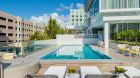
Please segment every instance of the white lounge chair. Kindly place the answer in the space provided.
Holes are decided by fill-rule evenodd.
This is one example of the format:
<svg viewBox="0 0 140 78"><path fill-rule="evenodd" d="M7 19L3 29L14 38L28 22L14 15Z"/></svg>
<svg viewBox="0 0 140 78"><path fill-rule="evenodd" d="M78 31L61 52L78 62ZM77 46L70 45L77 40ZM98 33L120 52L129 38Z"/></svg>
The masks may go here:
<svg viewBox="0 0 140 78"><path fill-rule="evenodd" d="M85 76L90 75L88 74L95 75L101 75L101 73L97 66L80 66L80 73L81 71L80 75L81 73L81 78L85 78Z"/></svg>
<svg viewBox="0 0 140 78"><path fill-rule="evenodd" d="M23 78L59 78L57 76L53 75L38 75L32 74L34 75L28 74Z"/></svg>
<svg viewBox="0 0 140 78"><path fill-rule="evenodd" d="M64 78L66 73L67 66L51 66L45 71L44 75L54 75L59 77L57 78Z"/></svg>
<svg viewBox="0 0 140 78"><path fill-rule="evenodd" d="M130 78L139 77L140 78L140 70L135 68L136 67L128 66L116 66L119 67L123 68L128 71L124 72L126 73L124 74Z"/></svg>
<svg viewBox="0 0 140 78"><path fill-rule="evenodd" d="M108 75L88 75L84 78L117 78L117 76L115 75L110 75L112 74Z"/></svg>

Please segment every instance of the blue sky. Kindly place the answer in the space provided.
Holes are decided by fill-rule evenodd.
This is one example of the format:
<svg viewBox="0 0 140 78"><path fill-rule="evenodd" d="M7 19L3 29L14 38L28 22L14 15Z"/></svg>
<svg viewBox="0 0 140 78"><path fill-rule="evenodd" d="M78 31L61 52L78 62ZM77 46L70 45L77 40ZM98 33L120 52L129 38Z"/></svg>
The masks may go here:
<svg viewBox="0 0 140 78"><path fill-rule="evenodd" d="M60 15L62 15L67 16L69 13L69 9L72 8L77 8L77 5L78 3L80 8L81 5L80 4L83 3L84 0L0 0L0 10L7 12L16 16L20 16L26 19L30 19L33 16L38 17L44 14L48 14L57 13Z"/></svg>

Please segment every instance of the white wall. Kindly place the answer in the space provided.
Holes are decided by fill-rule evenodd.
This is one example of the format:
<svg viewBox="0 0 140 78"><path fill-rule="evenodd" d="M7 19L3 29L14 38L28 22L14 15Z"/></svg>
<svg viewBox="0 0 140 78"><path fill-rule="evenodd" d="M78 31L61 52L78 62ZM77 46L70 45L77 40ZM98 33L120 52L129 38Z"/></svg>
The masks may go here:
<svg viewBox="0 0 140 78"><path fill-rule="evenodd" d="M58 40L54 39L50 39L52 40L40 40L34 41L34 44L47 45L54 45L58 42L55 42Z"/></svg>
<svg viewBox="0 0 140 78"><path fill-rule="evenodd" d="M82 38L75 38L75 36L73 35L57 35L57 44L61 44L59 45L64 44L82 44L83 40Z"/></svg>
<svg viewBox="0 0 140 78"><path fill-rule="evenodd" d="M47 45L55 45L57 44L62 45L72 45L77 44L75 45L88 44L96 44L98 40L99 39L93 38L75 38L75 35L65 34L67 35L57 35L57 38L56 39L48 40L40 40L34 41L34 44Z"/></svg>
<svg viewBox="0 0 140 78"><path fill-rule="evenodd" d="M75 35L57 35L57 44L64 45L70 45L77 44L75 45L88 44L96 44L98 40L99 39L91 38L75 38Z"/></svg>

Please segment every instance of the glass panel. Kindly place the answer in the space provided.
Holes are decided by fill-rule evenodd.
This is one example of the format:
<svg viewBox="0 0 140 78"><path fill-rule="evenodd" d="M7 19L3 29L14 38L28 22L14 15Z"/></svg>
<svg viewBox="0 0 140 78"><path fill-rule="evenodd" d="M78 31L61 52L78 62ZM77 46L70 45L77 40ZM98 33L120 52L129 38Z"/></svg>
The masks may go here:
<svg viewBox="0 0 140 78"><path fill-rule="evenodd" d="M123 31L126 31L127 29L127 23L123 23Z"/></svg>
<svg viewBox="0 0 140 78"><path fill-rule="evenodd" d="M107 9L107 0L101 0L101 8L103 9Z"/></svg>
<svg viewBox="0 0 140 78"><path fill-rule="evenodd" d="M122 32L122 23L119 23L118 26L118 32Z"/></svg>
<svg viewBox="0 0 140 78"><path fill-rule="evenodd" d="M127 8L139 8L140 6L140 0L101 0L101 5L102 7L100 8L105 9L114 9ZM107 2L108 2L108 3L107 4ZM108 6L108 7L107 8L107 6Z"/></svg>
<svg viewBox="0 0 140 78"><path fill-rule="evenodd" d="M117 30L116 24L111 24L110 27L110 36L112 40L112 38L114 33L118 31Z"/></svg>
<svg viewBox="0 0 140 78"><path fill-rule="evenodd" d="M122 8L127 8L127 0L122 0Z"/></svg>
<svg viewBox="0 0 140 78"><path fill-rule="evenodd" d="M128 30L139 30L139 23L129 23L128 26Z"/></svg>

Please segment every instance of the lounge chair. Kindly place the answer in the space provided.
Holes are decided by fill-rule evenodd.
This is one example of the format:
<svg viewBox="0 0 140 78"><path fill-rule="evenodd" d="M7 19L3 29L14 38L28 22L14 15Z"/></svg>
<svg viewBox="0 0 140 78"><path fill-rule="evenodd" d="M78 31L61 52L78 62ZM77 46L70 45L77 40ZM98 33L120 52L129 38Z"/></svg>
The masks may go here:
<svg viewBox="0 0 140 78"><path fill-rule="evenodd" d="M123 68L128 71L125 72L125 74L128 78L132 78L139 77L140 78L140 70L136 69L135 67L129 66L116 66L119 67Z"/></svg>
<svg viewBox="0 0 140 78"><path fill-rule="evenodd" d="M133 53L138 56L140 55L140 47L138 46L132 46Z"/></svg>
<svg viewBox="0 0 140 78"><path fill-rule="evenodd" d="M58 76L52 75L29 75L29 74L24 77L26 78L58 78Z"/></svg>
<svg viewBox="0 0 140 78"><path fill-rule="evenodd" d="M87 74L85 78L117 78L117 76L115 75L93 75L89 74L88 76Z"/></svg>
<svg viewBox="0 0 140 78"><path fill-rule="evenodd" d="M97 44L97 46L102 47L104 47L104 42L102 41L98 41Z"/></svg>
<svg viewBox="0 0 140 78"><path fill-rule="evenodd" d="M59 78L64 78L66 73L67 66L51 66L45 71L44 75L53 75L58 77Z"/></svg>
<svg viewBox="0 0 140 78"><path fill-rule="evenodd" d="M81 78L85 78L88 74L95 75L101 75L101 73L97 66L80 66L80 70Z"/></svg>
<svg viewBox="0 0 140 78"><path fill-rule="evenodd" d="M120 44L119 43L118 48L119 53L123 53L122 54L127 50L128 46L129 45L121 44Z"/></svg>

